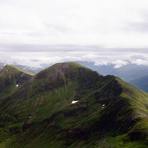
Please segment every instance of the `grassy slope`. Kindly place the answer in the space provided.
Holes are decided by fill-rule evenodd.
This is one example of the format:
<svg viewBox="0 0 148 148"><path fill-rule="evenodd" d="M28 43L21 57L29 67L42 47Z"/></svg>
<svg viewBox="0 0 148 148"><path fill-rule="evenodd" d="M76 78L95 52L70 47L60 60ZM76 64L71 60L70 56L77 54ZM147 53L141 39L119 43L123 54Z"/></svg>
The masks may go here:
<svg viewBox="0 0 148 148"><path fill-rule="evenodd" d="M31 79L32 77L33 76L15 67L10 65L6 65L0 72L0 99L2 99L11 95L27 81ZM19 85L19 87L16 87L16 85Z"/></svg>
<svg viewBox="0 0 148 148"><path fill-rule="evenodd" d="M74 63L68 64L58 64L38 74L29 84L29 88L25 86L19 91L11 97L8 97L1 105L0 111L6 119L4 125L6 126L1 126L0 139L1 141L0 148L5 148L9 147L13 148L30 148L34 147L38 148L42 147L45 148L49 147L54 148L66 148L64 147L73 148L77 147L84 148L102 147L113 148L123 147L132 148L142 148L146 147L147 133L148 127L147 116L148 110L147 106L148 100L148 95L125 83L119 79L111 76L105 77L100 76L93 72ZM71 101L75 99L80 101L76 104L71 106ZM105 103L105 107L101 106ZM141 133L139 137L136 136Z"/></svg>

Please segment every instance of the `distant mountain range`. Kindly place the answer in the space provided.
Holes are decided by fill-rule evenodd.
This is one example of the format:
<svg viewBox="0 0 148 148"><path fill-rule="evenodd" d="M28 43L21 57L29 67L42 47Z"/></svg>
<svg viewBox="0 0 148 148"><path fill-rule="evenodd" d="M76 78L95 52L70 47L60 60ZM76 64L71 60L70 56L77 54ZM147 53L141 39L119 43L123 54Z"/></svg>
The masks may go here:
<svg viewBox="0 0 148 148"><path fill-rule="evenodd" d="M131 81L130 83L145 91L148 92L148 75L141 77Z"/></svg>
<svg viewBox="0 0 148 148"><path fill-rule="evenodd" d="M148 94L123 81L118 77L109 75L107 76L103 76L95 71L73 62L68 62L66 63L58 63L47 68L34 75L19 68L7 65L0 72L0 85L1 89L0 94L0 148L81 148L118 148L122 147L127 148L147 148L148 136Z"/></svg>
<svg viewBox="0 0 148 148"><path fill-rule="evenodd" d="M121 78L127 82L128 82L143 90L148 92L148 66L141 65L131 64L126 65L119 68L115 68L114 65L95 65L94 63L88 62L79 62L82 64L102 74L103 75L114 75Z"/></svg>

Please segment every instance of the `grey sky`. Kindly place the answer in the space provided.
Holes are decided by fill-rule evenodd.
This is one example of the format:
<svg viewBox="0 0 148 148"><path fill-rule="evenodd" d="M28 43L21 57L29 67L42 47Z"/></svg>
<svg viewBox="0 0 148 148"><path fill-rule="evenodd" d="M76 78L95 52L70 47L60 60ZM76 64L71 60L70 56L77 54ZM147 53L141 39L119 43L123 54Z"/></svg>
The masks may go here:
<svg viewBox="0 0 148 148"><path fill-rule="evenodd" d="M147 39L148 35L143 31L145 30L147 31L148 4L147 0L93 0L0 0L0 43L12 44L18 44L22 43L29 44L67 44L90 45L95 45L107 47L146 47L148 44Z"/></svg>
<svg viewBox="0 0 148 148"><path fill-rule="evenodd" d="M36 66L42 63L49 63L67 60L93 60L96 64L103 63L117 63L118 67L129 62L134 62L138 64L147 64L148 30L148 1L146 0L0 0L0 61L10 63L20 61L20 62Z"/></svg>

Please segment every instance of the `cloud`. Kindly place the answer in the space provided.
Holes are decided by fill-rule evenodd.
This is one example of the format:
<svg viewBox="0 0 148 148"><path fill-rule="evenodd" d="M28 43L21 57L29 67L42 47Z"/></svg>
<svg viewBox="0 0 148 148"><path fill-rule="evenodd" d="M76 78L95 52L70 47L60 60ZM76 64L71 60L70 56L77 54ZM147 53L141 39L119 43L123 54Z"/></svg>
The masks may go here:
<svg viewBox="0 0 148 148"><path fill-rule="evenodd" d="M81 61L92 62L96 65L113 65L115 69L116 68L119 68L126 65L130 64L143 65L147 65L148 67L148 51L147 49L143 49L121 48L103 48L95 46L78 46L62 45L57 46L51 45L53 46L46 45L40 46L42 45L36 46L38 45L18 45L8 46L3 45L3 51L1 47L0 51L0 55L1 57L0 61L1 63L14 64L19 64L28 66L33 67L39 67L48 66L59 62L72 61Z"/></svg>
<svg viewBox="0 0 148 148"><path fill-rule="evenodd" d="M148 9L148 0L102 0L49 0L4 0L0 0L0 43L15 44L64 44L87 45L97 45L105 47L147 47L148 45L147 39L148 35L142 30L146 30Z"/></svg>
<svg viewBox="0 0 148 148"><path fill-rule="evenodd" d="M148 40L147 27L148 1L146 0L97 0L24 0L0 0L0 62L9 63L19 63L26 65L37 67L41 67L42 65L65 61L89 61L93 62L97 65L103 65L112 64L116 69L127 64L137 64L148 65L148 56L147 49L148 45L147 38Z"/></svg>

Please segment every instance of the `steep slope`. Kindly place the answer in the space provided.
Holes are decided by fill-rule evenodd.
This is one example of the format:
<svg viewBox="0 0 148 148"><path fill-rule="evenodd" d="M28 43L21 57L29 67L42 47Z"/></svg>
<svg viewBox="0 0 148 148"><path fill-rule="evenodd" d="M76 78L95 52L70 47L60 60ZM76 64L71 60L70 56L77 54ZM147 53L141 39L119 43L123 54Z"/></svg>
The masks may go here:
<svg viewBox="0 0 148 148"><path fill-rule="evenodd" d="M24 84L24 83L32 78L32 75L28 74L29 73L24 72L19 69L15 67L10 65L7 65L3 67L0 72L0 99L2 99L7 96L11 95L16 89L22 87L20 86Z"/></svg>
<svg viewBox="0 0 148 148"><path fill-rule="evenodd" d="M102 76L76 63L60 63L52 66L39 73L32 79L26 83L12 95L8 97L2 102L0 104L0 110L1 114L0 119L0 125L1 129L0 138L1 143L0 148L5 148L9 147L18 148L22 147L25 148L30 148L34 147L38 148L42 147L47 148L49 147L54 148L76 148L74 147L87 148L104 147L109 148L126 147L131 148L135 147L139 148L146 147L148 135L148 95L145 93L133 87L119 79L113 76Z"/></svg>

